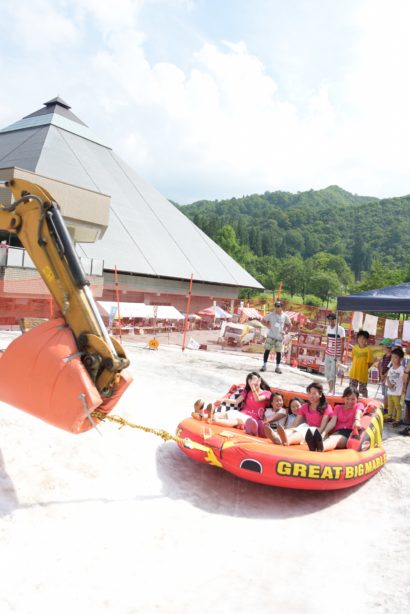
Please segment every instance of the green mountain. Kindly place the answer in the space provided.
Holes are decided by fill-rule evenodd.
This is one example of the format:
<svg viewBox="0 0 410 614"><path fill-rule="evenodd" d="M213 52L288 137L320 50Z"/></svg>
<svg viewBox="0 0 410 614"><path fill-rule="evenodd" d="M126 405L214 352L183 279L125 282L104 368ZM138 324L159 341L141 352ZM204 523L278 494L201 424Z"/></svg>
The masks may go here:
<svg viewBox="0 0 410 614"><path fill-rule="evenodd" d="M337 186L330 186L321 190L311 190L294 194L280 191L257 194L227 200L201 201L177 207L209 236L227 250L257 277L266 283L266 262L268 258L275 270L280 270L283 261L292 257L299 257L304 261L314 258L317 254L324 252L333 256L343 258L357 279L370 272L376 262L389 269L405 269L409 262L410 246L410 196L384 199L352 194ZM257 259L264 259L262 280L260 263Z"/></svg>

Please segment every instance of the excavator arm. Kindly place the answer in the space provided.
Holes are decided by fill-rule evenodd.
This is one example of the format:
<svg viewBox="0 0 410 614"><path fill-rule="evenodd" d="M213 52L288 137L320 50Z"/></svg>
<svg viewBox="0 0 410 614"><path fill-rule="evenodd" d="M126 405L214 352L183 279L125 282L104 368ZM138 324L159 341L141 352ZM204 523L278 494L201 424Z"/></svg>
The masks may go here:
<svg viewBox="0 0 410 614"><path fill-rule="evenodd" d="M73 334L82 357L82 361L101 397L111 397L116 391L120 378L120 372L129 365L129 361L122 347L114 337L110 337L98 311L80 262L58 206L48 192L36 184L20 179L12 179L8 181L1 181L0 186L9 189L12 193L14 200L10 206L0 205L0 228L16 234L23 246L27 251L38 271L60 309L65 320Z"/></svg>

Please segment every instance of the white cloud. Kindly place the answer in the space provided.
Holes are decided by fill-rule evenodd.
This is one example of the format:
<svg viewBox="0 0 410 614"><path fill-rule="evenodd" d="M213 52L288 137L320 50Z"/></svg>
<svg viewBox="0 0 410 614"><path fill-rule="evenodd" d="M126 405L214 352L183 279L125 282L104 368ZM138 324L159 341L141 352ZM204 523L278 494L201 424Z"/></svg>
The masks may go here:
<svg viewBox="0 0 410 614"><path fill-rule="evenodd" d="M37 55L42 55L48 53L56 45L63 47L75 44L79 39L79 31L75 22L60 10L64 3L59 0L52 4L47 0L30 0L30 2L23 1L2 7L2 29L8 33L14 40L16 45L20 46Z"/></svg>
<svg viewBox="0 0 410 614"><path fill-rule="evenodd" d="M410 67L410 44L407 36L410 8L405 0L393 0L388 5L382 0L364 0L355 4L356 12L351 14L350 61L342 66L335 65L333 78L321 79L317 65L303 100L286 100L279 73L273 77L263 59L251 52L245 40L246 25L243 40L230 40L228 30L225 42L209 39L196 48L186 48L187 57L183 68L165 58L159 62L150 60L151 32L142 28L142 12L162 10L171 3L163 0L73 0L69 2L62 0L20 0L16 8L9 7L6 22L13 18L13 29L2 27L4 34L0 66L7 79L0 109L0 120L5 125L40 107L42 102L59 94L73 106L73 111L144 176L171 198L184 201L200 198L222 197L272 189L299 190L322 187L334 183L358 193L389 195L409 192L407 143L410 136L408 72ZM174 0L173 7L188 18L196 3ZM268 22L261 36L273 36ZM312 31L312 41L321 33Z"/></svg>

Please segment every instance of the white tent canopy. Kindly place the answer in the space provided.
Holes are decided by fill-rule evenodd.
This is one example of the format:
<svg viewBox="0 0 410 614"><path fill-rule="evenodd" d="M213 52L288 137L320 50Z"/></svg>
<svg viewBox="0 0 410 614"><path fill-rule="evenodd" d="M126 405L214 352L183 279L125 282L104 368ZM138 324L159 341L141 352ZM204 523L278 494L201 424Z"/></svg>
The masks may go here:
<svg viewBox="0 0 410 614"><path fill-rule="evenodd" d="M120 302L119 305L120 314L121 318L145 318L154 317L149 315L148 306L144 303L132 303ZM103 311L103 315L109 315L113 314L112 317L117 318L118 305L117 302L107 301L97 301L97 304L101 307Z"/></svg>
<svg viewBox="0 0 410 614"><path fill-rule="evenodd" d="M183 319L183 315L173 306L159 306L147 305L144 303L134 303L120 302L119 305L120 314L121 318L140 318L151 319L155 318L159 320L179 320ZM117 318L117 310L118 306L116 302L108 301L97 301L97 303L101 308L103 315L109 316L113 313L112 317Z"/></svg>
<svg viewBox="0 0 410 614"><path fill-rule="evenodd" d="M262 316L259 312L259 311L254 308L247 307L243 307L238 310L239 313L247 317L245 318L252 319L260 319L263 317Z"/></svg>
<svg viewBox="0 0 410 614"><path fill-rule="evenodd" d="M157 319L162 320L181 320L185 318L175 307L171 306L157 306ZM154 309L154 306L147 306L152 310ZM154 317L153 315L149 317Z"/></svg>

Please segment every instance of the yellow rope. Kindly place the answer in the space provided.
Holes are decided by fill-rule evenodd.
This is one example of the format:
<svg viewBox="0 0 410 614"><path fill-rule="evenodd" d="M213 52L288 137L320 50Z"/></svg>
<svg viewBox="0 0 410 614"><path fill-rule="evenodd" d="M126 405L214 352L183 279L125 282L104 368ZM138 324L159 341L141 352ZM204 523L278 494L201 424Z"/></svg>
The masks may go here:
<svg viewBox="0 0 410 614"><path fill-rule="evenodd" d="M156 435L160 437L165 441L173 440L180 444L185 441L179 437L172 435L165 430L161 429L156 429L137 424L130 422L119 416L113 415L108 415L98 410L92 412L92 417L102 421L107 420L120 424L120 428L127 426L149 433Z"/></svg>
<svg viewBox="0 0 410 614"><path fill-rule="evenodd" d="M133 423L128 421L121 417L114 415L108 415L96 409L91 415L94 418L101 421L108 420L120 424L120 428L127 426L134 428L159 436L165 441L173 440L184 447L196 450L204 453L205 454L204 458L209 464L221 467L223 466L216 456L214 452L210 447L195 441L189 438L183 438L173 435L162 429L156 429Z"/></svg>

